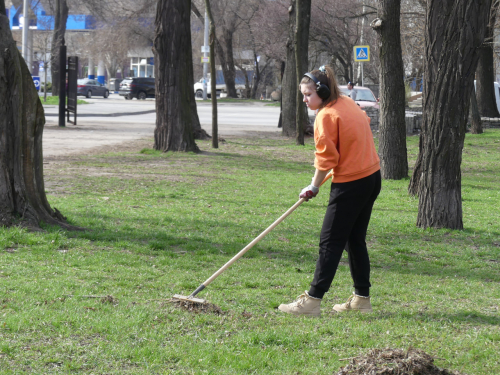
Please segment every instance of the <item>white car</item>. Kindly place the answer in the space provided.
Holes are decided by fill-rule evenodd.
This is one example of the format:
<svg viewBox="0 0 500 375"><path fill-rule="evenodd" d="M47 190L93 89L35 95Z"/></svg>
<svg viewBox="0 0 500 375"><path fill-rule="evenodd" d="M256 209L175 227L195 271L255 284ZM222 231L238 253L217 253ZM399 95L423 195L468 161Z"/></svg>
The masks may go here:
<svg viewBox="0 0 500 375"><path fill-rule="evenodd" d="M355 102L362 108L368 107L372 107L378 109L379 109L379 100L375 96L372 91L368 88L359 86L354 88L357 92L356 98ZM346 86L339 86L340 90L349 97L350 91Z"/></svg>

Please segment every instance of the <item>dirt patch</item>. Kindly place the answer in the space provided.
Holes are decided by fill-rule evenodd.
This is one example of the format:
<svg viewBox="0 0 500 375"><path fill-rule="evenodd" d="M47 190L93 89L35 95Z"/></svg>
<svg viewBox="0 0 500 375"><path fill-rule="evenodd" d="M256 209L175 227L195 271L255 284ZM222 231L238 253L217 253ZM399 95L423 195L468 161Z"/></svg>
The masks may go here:
<svg viewBox="0 0 500 375"><path fill-rule="evenodd" d="M349 359L349 364L339 370L336 375L465 375L458 372L441 369L434 365L434 358L428 354L421 350L411 348L407 350L386 348L388 349L373 349L365 356L355 357Z"/></svg>
<svg viewBox="0 0 500 375"><path fill-rule="evenodd" d="M106 295L108 296L105 296L100 299L101 303L108 303L116 306L117 304L118 306L118 299L117 299L111 295Z"/></svg>

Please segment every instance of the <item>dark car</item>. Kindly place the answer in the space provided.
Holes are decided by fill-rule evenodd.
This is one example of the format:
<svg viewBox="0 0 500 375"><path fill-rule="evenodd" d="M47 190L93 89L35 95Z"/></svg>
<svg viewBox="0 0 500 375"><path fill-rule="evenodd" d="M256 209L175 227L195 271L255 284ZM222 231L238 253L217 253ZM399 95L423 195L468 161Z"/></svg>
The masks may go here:
<svg viewBox="0 0 500 375"><path fill-rule="evenodd" d="M155 98L155 79L148 77L130 77L124 79L120 84L119 95L124 97L128 100L135 98L143 100L147 98Z"/></svg>
<svg viewBox="0 0 500 375"><path fill-rule="evenodd" d="M94 95L102 96L107 99L109 95L109 90L102 84L94 79L85 78L83 79L77 79L77 95L84 96L90 98Z"/></svg>

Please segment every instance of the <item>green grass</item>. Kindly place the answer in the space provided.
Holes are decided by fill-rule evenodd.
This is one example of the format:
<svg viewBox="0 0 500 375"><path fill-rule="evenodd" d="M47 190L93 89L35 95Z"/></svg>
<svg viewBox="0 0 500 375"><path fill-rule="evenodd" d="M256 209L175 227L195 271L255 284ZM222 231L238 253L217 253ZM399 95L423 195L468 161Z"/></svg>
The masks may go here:
<svg viewBox="0 0 500 375"><path fill-rule="evenodd" d="M332 374L348 362L342 359L365 354L372 348L419 348L436 357L437 366L470 374L500 374L500 266L500 178L500 130L488 130L482 135L466 135L462 169L464 231L415 228L418 200L407 195L408 181L383 181L383 190L375 205L367 239L372 265L372 301L375 313L360 315L330 315L331 305L345 300L352 290L347 260L343 259L331 289L322 303L322 317L318 319L282 315L276 308L281 303L290 302L308 288L314 271L319 233L329 191L322 187L318 197L304 204L199 295L223 309L223 315L182 311L167 301L173 294L189 294L297 201L299 191L311 181L314 144L307 138L305 147L295 146L293 138L227 138L218 149L210 149L211 141L197 142L203 153L162 153L146 148L117 153L45 159L45 184L51 206L59 209L71 223L88 229L83 232L67 232L47 225L44 232L34 234L18 228L0 229L0 374L38 373L154 374ZM408 138L408 152L412 168L418 149L418 137ZM99 297L113 296L106 301Z"/></svg>
<svg viewBox="0 0 500 375"><path fill-rule="evenodd" d="M43 105L58 105L59 103L59 97L57 96L47 96L46 101L44 101L44 97L40 95L40 99ZM79 99L77 99L77 104L89 104L87 101ZM66 101L67 103L67 99L66 97Z"/></svg>

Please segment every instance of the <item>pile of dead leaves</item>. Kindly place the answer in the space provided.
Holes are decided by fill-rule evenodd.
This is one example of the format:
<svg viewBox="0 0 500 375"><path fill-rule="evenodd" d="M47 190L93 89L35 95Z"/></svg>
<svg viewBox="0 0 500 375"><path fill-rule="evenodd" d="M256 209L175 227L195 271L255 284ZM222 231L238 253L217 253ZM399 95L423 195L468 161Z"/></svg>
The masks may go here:
<svg viewBox="0 0 500 375"><path fill-rule="evenodd" d="M336 375L465 375L455 371L452 372L445 369L442 370L433 364L434 358L423 351L418 349L411 348L407 350L386 348L388 349L372 349L366 356L350 358L349 364L339 370Z"/></svg>
<svg viewBox="0 0 500 375"><path fill-rule="evenodd" d="M222 315L223 311L217 305L206 302L203 303L187 301L175 299L171 299L170 302L176 306L182 309L190 312L199 313L213 313L217 315Z"/></svg>

